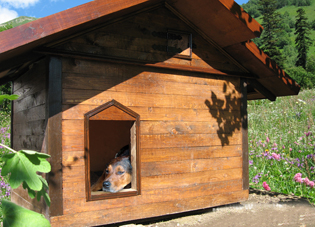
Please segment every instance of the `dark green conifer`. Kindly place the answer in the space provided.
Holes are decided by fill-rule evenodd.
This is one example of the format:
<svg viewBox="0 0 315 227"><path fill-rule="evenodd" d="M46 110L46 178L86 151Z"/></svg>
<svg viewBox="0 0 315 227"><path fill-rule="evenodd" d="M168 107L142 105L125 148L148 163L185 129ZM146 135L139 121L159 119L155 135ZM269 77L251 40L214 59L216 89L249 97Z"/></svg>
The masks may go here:
<svg viewBox="0 0 315 227"><path fill-rule="evenodd" d="M263 22L262 23L263 28L264 26L264 30L261 36L261 41L262 45L260 47L265 53L279 65L282 66L283 64L283 58L281 53L278 47L277 46L279 33L280 33L281 18L279 13L276 12L276 8L277 4L276 0L259 0L259 9L263 17L262 18Z"/></svg>
<svg viewBox="0 0 315 227"><path fill-rule="evenodd" d="M295 39L295 43L297 47L298 53L298 58L296 62L296 66L302 66L305 70L306 68L307 53L311 44L311 39L309 38L310 32L310 25L307 21L307 17L305 15L305 10L301 8L300 7L297 11L296 21L295 26L295 33L293 34L297 35Z"/></svg>

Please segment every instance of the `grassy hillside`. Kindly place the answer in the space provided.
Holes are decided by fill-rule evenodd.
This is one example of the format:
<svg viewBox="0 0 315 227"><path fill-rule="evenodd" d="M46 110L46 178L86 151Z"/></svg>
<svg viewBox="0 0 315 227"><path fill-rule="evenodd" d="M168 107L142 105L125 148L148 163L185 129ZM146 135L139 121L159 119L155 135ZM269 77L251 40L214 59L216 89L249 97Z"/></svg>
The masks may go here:
<svg viewBox="0 0 315 227"><path fill-rule="evenodd" d="M10 24L11 25L14 27L30 22L35 20L39 18L32 17L22 16L19 17L9 21L2 24L0 24L0 26L5 26Z"/></svg>

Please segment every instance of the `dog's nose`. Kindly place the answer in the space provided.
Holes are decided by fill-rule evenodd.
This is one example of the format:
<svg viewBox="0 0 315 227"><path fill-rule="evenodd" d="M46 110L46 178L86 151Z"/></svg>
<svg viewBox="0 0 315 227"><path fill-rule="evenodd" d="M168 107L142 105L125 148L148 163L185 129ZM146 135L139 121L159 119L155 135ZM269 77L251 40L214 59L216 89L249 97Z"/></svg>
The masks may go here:
<svg viewBox="0 0 315 227"><path fill-rule="evenodd" d="M103 181L103 187L105 188L109 188L111 184L109 181L105 181L104 183Z"/></svg>

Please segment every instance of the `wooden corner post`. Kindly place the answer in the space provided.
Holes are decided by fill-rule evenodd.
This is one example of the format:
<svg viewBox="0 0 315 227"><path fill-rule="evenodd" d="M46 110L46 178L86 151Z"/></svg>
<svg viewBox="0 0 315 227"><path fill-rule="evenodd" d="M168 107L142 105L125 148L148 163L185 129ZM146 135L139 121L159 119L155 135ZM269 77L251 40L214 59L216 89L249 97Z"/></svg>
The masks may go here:
<svg viewBox="0 0 315 227"><path fill-rule="evenodd" d="M248 148L248 124L247 103L247 82L245 78L241 78L240 82L241 82L241 120L242 144L242 149L243 171L242 175L243 181L243 190L248 190L249 188L249 169Z"/></svg>

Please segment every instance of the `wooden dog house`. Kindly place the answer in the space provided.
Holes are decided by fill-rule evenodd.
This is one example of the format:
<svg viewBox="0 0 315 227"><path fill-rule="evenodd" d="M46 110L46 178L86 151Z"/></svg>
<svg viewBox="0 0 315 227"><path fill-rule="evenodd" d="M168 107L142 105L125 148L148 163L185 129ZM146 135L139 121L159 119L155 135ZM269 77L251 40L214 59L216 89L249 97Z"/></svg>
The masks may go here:
<svg viewBox="0 0 315 227"><path fill-rule="evenodd" d="M21 97L13 103L12 120L12 148L17 149L30 149L51 154L52 171L48 176L51 206L47 207L41 202L29 199L25 191L20 187L12 193L12 200L26 207L45 214L53 226L93 226L171 214L217 206L247 200L249 191L247 132L247 100L267 98L274 101L277 96L297 95L300 87L250 40L260 35L263 28L232 0L96 0L0 33L0 84L12 80L14 93ZM118 150L127 143L131 146L131 158L133 169L133 180L130 188L117 193L90 192L91 175L92 171L101 171Z"/></svg>

